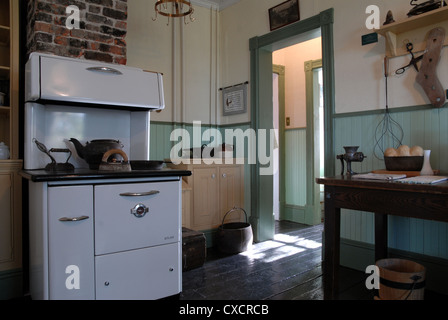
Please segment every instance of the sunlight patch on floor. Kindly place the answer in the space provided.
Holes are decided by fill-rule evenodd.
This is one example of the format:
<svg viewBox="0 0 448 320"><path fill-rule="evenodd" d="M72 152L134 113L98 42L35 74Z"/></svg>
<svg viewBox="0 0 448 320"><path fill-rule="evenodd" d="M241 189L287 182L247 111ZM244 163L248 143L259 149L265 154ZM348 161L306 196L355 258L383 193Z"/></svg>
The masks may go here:
<svg viewBox="0 0 448 320"><path fill-rule="evenodd" d="M307 239L303 237L295 236L284 234L276 234L273 240L264 241L264 242L253 245L252 248L247 251L239 254L254 260L261 260L264 262L273 262L289 256L303 252L309 249L316 249L322 247L322 244L313 240Z"/></svg>

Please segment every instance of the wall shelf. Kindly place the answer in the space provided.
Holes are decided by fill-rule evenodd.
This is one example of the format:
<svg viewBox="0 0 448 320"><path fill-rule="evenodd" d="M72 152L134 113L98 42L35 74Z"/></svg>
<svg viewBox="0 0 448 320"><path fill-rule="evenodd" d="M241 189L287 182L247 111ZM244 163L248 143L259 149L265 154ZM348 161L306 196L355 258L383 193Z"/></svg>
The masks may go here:
<svg viewBox="0 0 448 320"><path fill-rule="evenodd" d="M386 38L386 56L391 57L395 57L408 54L406 47L406 43L411 42L414 47L414 53L424 51L426 48L426 34L432 29L436 27L443 27L448 34L448 7L444 7L415 16L386 25L374 31ZM448 37L445 38L444 46L448 45Z"/></svg>
<svg viewBox="0 0 448 320"><path fill-rule="evenodd" d="M10 40L10 29L8 26L0 25L0 45L5 46L9 46Z"/></svg>
<svg viewBox="0 0 448 320"><path fill-rule="evenodd" d="M0 66L0 79L8 79L10 74L10 68L5 66Z"/></svg>

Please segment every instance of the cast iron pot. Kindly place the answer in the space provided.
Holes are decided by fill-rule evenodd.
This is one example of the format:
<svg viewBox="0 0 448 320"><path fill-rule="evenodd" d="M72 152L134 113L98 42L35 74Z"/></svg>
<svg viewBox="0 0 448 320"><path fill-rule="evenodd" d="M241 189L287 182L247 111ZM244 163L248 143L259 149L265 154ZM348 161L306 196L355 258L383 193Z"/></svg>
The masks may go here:
<svg viewBox="0 0 448 320"><path fill-rule="evenodd" d="M222 224L218 229L217 239L218 244L218 248L221 252L231 254L235 254L247 251L252 245L253 241L253 234L251 225L247 222L247 214L245 210L241 208L234 208L227 212L223 219ZM226 216L232 212L237 210L241 210L245 214L246 220L245 224L242 222L224 223Z"/></svg>
<svg viewBox="0 0 448 320"><path fill-rule="evenodd" d="M101 139L93 140L89 142L88 141L84 147L76 138L71 138L70 140L74 145L76 149L78 156L83 159L88 163L90 169L98 169L100 164L102 160L103 155L108 151L114 149L122 149L123 145L118 140L108 139Z"/></svg>

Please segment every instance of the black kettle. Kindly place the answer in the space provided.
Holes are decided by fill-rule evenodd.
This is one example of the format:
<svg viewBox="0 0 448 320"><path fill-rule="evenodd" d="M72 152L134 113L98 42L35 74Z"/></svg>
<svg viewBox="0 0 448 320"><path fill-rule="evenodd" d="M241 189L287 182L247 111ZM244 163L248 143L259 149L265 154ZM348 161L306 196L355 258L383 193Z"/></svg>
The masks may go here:
<svg viewBox="0 0 448 320"><path fill-rule="evenodd" d="M103 157L104 153L112 149L118 149L122 150L123 146L120 141L111 139L101 139L93 140L89 142L88 141L84 147L76 138L71 138L70 140L73 144L79 157L85 160L88 164L90 169L98 169Z"/></svg>

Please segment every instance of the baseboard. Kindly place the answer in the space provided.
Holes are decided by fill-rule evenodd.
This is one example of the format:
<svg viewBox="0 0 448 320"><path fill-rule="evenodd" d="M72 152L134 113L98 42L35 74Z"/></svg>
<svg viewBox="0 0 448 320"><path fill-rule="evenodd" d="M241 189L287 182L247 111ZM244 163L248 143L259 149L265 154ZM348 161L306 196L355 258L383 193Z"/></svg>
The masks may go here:
<svg viewBox="0 0 448 320"><path fill-rule="evenodd" d="M426 289L442 294L448 295L448 260L401 250L393 249L389 249L388 253L390 258L398 258L411 260L420 264L426 268ZM374 253L374 245L345 239L341 239L340 244L340 262L342 266L347 267L364 272L367 266L375 264Z"/></svg>
<svg viewBox="0 0 448 320"><path fill-rule="evenodd" d="M23 297L23 274L22 269L16 269L0 272L0 300L7 300L19 298Z"/></svg>

